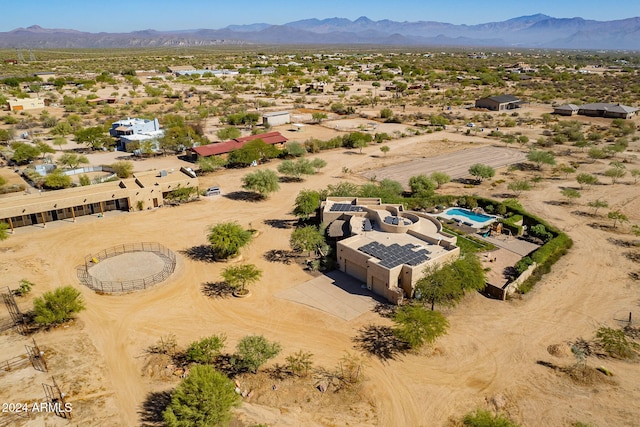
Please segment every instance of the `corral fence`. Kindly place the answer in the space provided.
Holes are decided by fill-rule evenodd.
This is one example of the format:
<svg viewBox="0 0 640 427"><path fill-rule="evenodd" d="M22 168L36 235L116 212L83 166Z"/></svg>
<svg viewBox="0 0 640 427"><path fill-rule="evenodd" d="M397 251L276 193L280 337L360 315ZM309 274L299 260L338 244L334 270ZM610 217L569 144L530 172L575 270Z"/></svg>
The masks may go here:
<svg viewBox="0 0 640 427"><path fill-rule="evenodd" d="M174 272L176 263L176 257L173 252L159 243L151 242L143 242L118 245L86 256L84 261L84 265L77 267L77 274L80 282L97 292L109 294L114 293L126 293L146 289L165 280ZM162 271L150 276L139 279L120 281L104 281L92 276L89 272L94 265L109 258L132 252L151 252L156 254L165 262Z"/></svg>

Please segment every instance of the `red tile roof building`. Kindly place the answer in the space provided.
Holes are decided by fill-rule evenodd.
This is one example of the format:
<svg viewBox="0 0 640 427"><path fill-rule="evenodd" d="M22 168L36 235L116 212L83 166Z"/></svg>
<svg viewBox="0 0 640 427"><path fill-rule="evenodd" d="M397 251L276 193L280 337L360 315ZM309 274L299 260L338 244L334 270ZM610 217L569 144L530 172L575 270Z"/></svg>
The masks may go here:
<svg viewBox="0 0 640 427"><path fill-rule="evenodd" d="M200 156L206 157L216 155L227 154L232 151L243 147L247 142L258 139L262 140L267 144L271 145L280 144L284 144L288 139L278 132L269 132L271 133L260 134L237 138L228 141L210 144L191 148L190 150Z"/></svg>

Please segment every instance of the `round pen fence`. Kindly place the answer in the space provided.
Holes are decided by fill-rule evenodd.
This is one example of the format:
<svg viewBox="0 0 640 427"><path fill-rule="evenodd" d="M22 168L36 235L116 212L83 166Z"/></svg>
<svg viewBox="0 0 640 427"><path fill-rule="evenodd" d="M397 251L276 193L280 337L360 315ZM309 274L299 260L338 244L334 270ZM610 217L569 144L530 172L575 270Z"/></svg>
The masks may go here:
<svg viewBox="0 0 640 427"><path fill-rule="evenodd" d="M176 263L176 256L172 251L158 243L152 242L144 242L140 243L124 244L112 247L93 254L87 255L84 261L84 265L78 267L77 272L80 282L97 292L102 293L124 293L147 289L165 280L174 272ZM162 262L162 267L160 271L150 275L145 275L144 266L141 266L140 270L142 277L129 280L104 280L92 274L92 269L104 261L121 255L144 252L155 254Z"/></svg>

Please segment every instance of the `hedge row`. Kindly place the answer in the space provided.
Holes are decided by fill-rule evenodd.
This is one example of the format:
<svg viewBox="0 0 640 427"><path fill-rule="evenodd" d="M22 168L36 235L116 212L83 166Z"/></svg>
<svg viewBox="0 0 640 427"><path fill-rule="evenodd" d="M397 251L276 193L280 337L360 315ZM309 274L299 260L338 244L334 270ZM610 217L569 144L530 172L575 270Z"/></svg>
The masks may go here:
<svg viewBox="0 0 640 427"><path fill-rule="evenodd" d="M503 202L507 207L512 216L521 215L523 219L523 223L530 227L537 224L543 224L548 231L555 236L530 255L531 260L538 264L532 275L519 288L519 292L524 294L530 291L533 287L543 276L551 271L551 267L572 247L573 241L563 232L543 219L527 212L516 200ZM478 203L481 207L484 204L496 204L494 200L477 197ZM524 265L519 266L524 268Z"/></svg>

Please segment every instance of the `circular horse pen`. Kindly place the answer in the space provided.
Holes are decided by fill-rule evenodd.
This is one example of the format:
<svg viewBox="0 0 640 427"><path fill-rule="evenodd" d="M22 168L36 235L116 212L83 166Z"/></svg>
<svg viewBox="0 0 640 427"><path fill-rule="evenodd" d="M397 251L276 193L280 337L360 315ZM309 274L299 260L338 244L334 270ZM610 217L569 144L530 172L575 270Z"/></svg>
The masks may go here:
<svg viewBox="0 0 640 427"><path fill-rule="evenodd" d="M167 279L175 271L176 259L175 253L158 243L150 242L123 244L86 256L84 265L78 267L77 272L80 282L97 292L107 294L124 293L147 289Z"/></svg>

